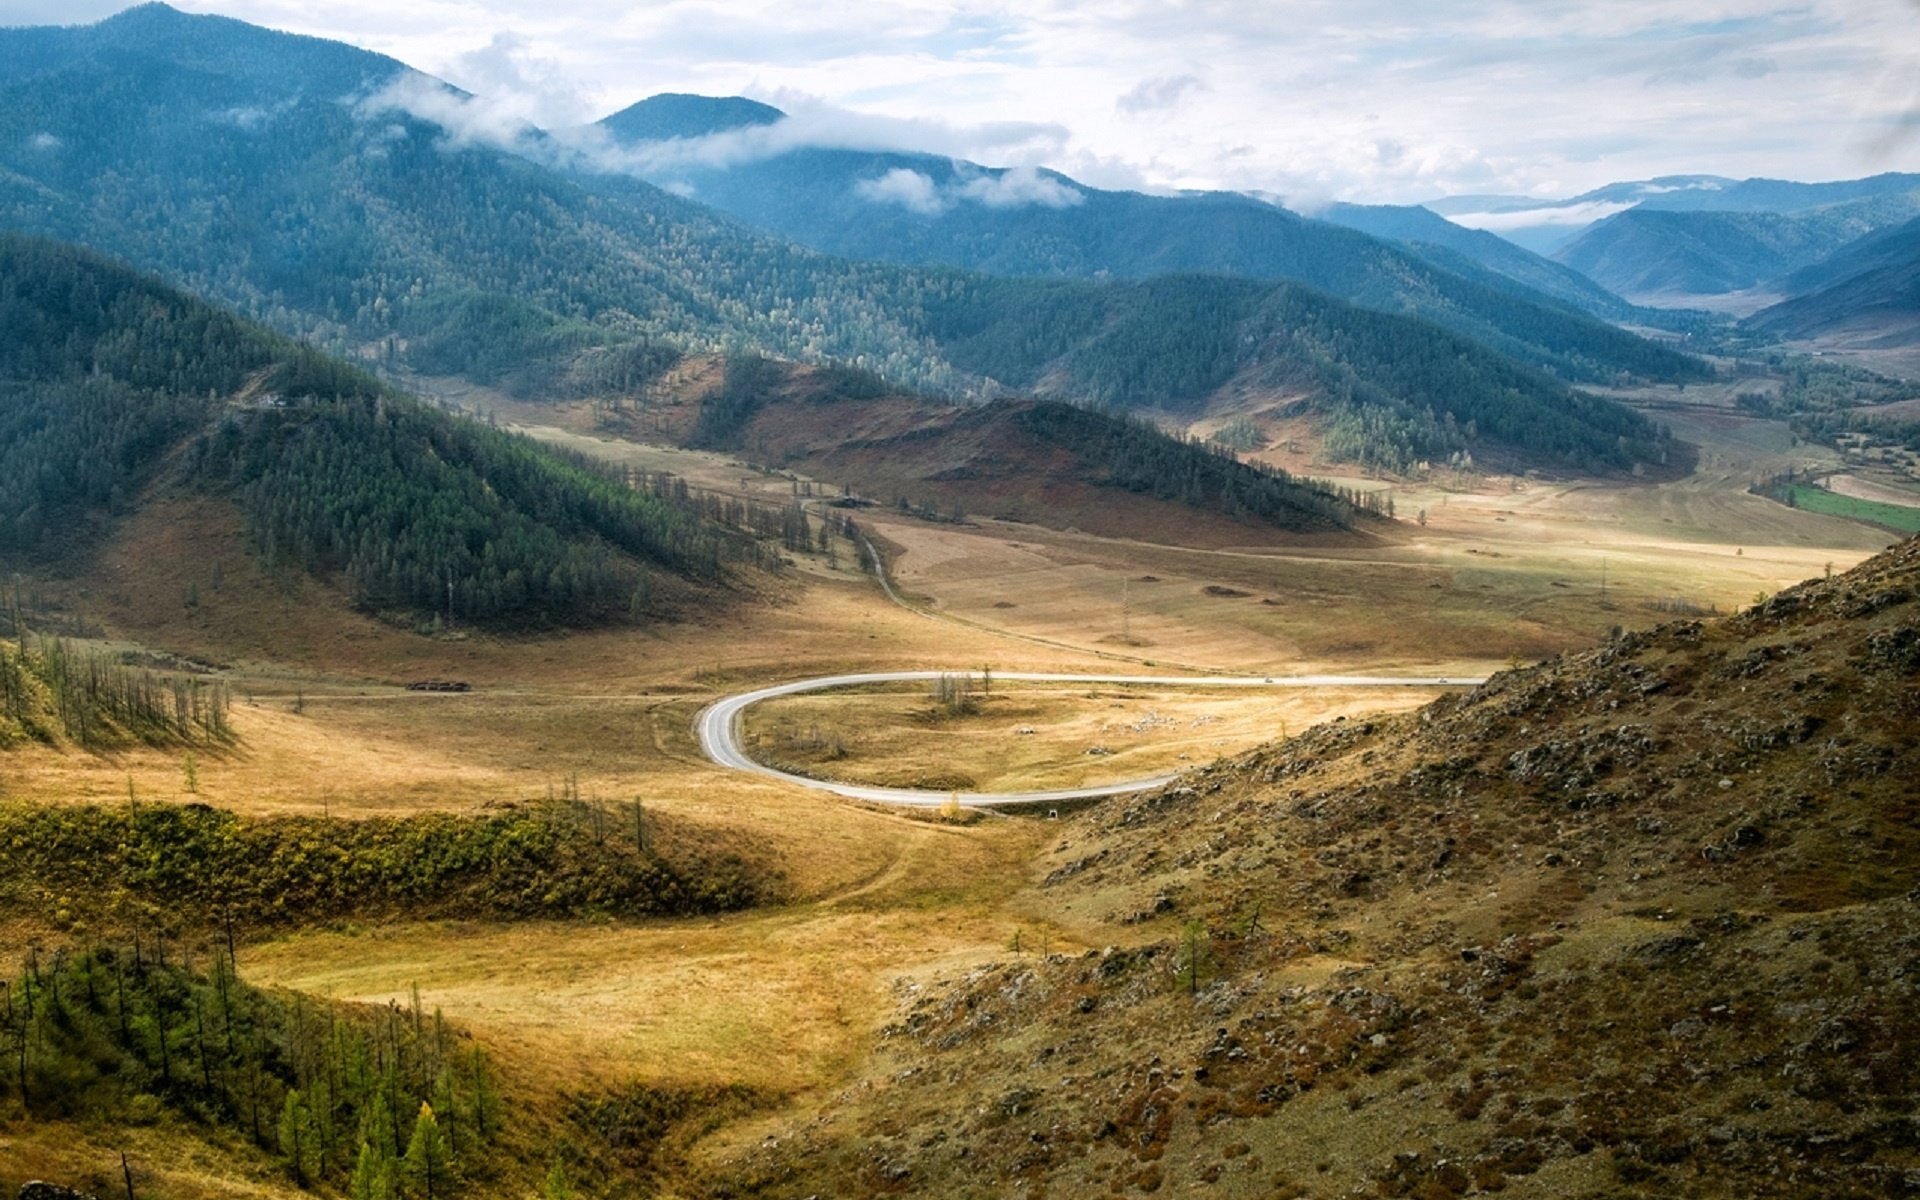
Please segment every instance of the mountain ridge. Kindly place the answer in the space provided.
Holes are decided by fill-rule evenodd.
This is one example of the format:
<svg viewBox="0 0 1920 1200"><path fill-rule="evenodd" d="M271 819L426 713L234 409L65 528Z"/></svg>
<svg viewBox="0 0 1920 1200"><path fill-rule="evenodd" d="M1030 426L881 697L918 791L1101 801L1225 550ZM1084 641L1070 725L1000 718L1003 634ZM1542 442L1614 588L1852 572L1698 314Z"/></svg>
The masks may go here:
<svg viewBox="0 0 1920 1200"><path fill-rule="evenodd" d="M1749 317L1744 325L1748 328L1780 336L1800 338L1837 333L1866 336L1874 346L1910 345L1920 340L1920 217L1896 228L1877 231L1850 244L1829 258L1805 268L1787 279L1798 293Z"/></svg>
<svg viewBox="0 0 1920 1200"><path fill-rule="evenodd" d="M1741 180L1709 175L1672 176L1607 184L1572 197L1471 196L1443 197L1425 203L1431 210L1495 232L1518 245L1556 259L1584 235L1611 218L1631 211L1688 212L1800 216L1851 205L1863 212L1903 196L1911 199L1920 193L1920 174L1886 172L1861 179L1812 182L1752 178ZM1525 222L1527 214L1539 214L1540 220Z"/></svg>
<svg viewBox="0 0 1920 1200"><path fill-rule="evenodd" d="M1478 262L1501 280L1466 277L1433 259L1345 225L1313 220L1253 197L1232 193L1202 193L1168 197L1093 188L1047 170L992 168L927 153L805 145L773 146L759 156L712 166L680 146L703 135L730 99L705 98L680 128L659 123L645 100L599 123L631 149L646 148L615 130L629 114L645 114L653 134L666 136L674 152L653 163L642 153L635 167L650 181L702 200L750 224L837 256L982 271L997 276L1145 278L1162 274L1202 272L1303 283L1366 308L1421 317L1579 381L1593 378L1567 347L1582 340L1597 347L1626 336L1592 317L1609 306L1595 288L1562 278L1550 265L1517 270L1513 258L1478 249ZM1470 235L1453 243L1456 250L1477 245ZM1524 338L1507 333L1513 325L1530 329ZM1537 291L1534 285L1551 281L1554 294Z"/></svg>
<svg viewBox="0 0 1920 1200"><path fill-rule="evenodd" d="M163 490L226 501L245 517L254 556L264 564L294 564L319 579L336 579L363 611L500 626L592 625L664 616L678 597L717 597L737 580L736 566L769 566L749 537L711 521L670 490L637 491L528 442L428 408L355 369L89 251L0 232L0 324L13 376L0 393L1 553L17 566L72 565L107 530Z"/></svg>
<svg viewBox="0 0 1920 1200"><path fill-rule="evenodd" d="M1514 369L1500 351L1562 340L1555 359L1572 373L1605 378L1705 374L1698 361L1558 308L1509 304L1497 289L1465 281L1454 288L1506 317L1491 350L1412 319L1296 297L1297 286L1188 278L1169 284L1020 281L837 260L743 228L737 222L626 176L564 176L534 160L458 136L446 127L364 99L353 105L249 82L289 44L270 31L191 18L152 8L146 18L180 26L195 59L251 57L247 70L221 75L173 61L166 49L128 64L83 55L0 92L0 181L0 224L96 246L369 367L410 366L493 377L510 347L525 382L608 377L596 364L646 359L658 345L677 352L725 349L864 366L909 389L980 399L1014 388L1121 407L1194 407L1242 369L1273 370L1256 356L1287 348L1265 328L1239 329L1239 321L1267 309L1308 304L1326 331L1311 347L1294 340L1289 375L1311 379L1328 409L1387 405L1396 430L1431 420L1424 444L1443 453L1445 412L1469 403L1534 408L1547 428L1572 413L1585 432L1539 458L1547 469L1622 471L1659 456L1657 430L1578 399L1544 374ZM1428 416L1392 360L1415 346L1425 360L1459 359L1482 384ZM361 75L394 71L393 61L330 47ZM1151 331L1163 353L1143 356L1140 340L1112 336L1118 326ZM462 98L425 80L435 104ZM1234 208L1299 220L1243 199ZM1115 323L1105 330L1084 318L1098 309Z"/></svg>

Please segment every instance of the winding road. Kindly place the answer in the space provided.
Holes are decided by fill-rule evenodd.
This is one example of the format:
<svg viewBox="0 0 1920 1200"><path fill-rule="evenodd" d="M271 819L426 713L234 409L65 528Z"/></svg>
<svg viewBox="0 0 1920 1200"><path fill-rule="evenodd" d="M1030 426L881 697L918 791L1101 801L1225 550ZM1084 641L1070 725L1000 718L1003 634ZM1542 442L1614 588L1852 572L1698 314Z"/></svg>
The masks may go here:
<svg viewBox="0 0 1920 1200"><path fill-rule="evenodd" d="M816 677L767 687L722 699L699 713L694 726L703 752L717 765L863 801L914 807L937 807L955 798L963 806L985 808L1071 801L1144 791L1170 782L1179 772L1123 782L1062 790L997 793L974 793L879 787L821 780L778 770L753 760L739 745L740 715L752 704L778 697L851 686L934 680L942 676L967 674L954 671L897 671ZM1317 675L1260 677L1218 676L1092 675L994 671L993 679L1014 682L1121 684L1291 689L1325 687L1446 687L1479 685L1481 678Z"/></svg>

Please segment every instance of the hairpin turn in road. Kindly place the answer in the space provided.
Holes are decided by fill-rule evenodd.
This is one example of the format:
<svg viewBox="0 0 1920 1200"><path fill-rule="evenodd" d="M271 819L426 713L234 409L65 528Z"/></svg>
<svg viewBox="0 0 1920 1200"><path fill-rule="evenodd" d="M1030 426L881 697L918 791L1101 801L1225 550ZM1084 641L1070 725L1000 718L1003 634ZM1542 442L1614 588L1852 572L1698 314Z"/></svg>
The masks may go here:
<svg viewBox="0 0 1920 1200"><path fill-rule="evenodd" d="M954 800L966 807L997 807L1082 800L1147 790L1172 781L1179 773L1087 787L1046 791L991 793L959 792L880 787L821 780L775 769L753 760L739 745L740 715L751 705L777 697L851 686L936 680L944 675L965 675L963 671L895 671L817 677L766 687L720 700L699 713L694 726L703 751L715 764L862 801L916 807L937 807ZM1317 675L1260 677L1222 676L1092 675L994 671L993 679L1014 682L1121 684L1292 689L1322 687L1441 687L1478 686L1482 678Z"/></svg>

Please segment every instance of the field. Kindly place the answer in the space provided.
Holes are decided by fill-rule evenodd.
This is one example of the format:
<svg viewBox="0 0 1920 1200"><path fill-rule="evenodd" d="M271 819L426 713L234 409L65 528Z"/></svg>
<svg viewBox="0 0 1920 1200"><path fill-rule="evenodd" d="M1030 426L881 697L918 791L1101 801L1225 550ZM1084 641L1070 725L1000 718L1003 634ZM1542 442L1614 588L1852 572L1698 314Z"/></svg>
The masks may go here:
<svg viewBox="0 0 1920 1200"><path fill-rule="evenodd" d="M777 698L746 711L744 745L761 761L813 777L881 786L992 792L1075 788L1147 777L1243 750L1341 715L1415 707L1433 698L1429 689L1327 689L1266 695L1255 704L1242 692L1135 685L1061 686L999 683L958 703L937 702L926 687L850 690Z"/></svg>
<svg viewBox="0 0 1920 1200"><path fill-rule="evenodd" d="M1823 448L1795 445L1785 429L1707 403L1661 414L1704 449L1699 473L1676 482L1603 484L1485 476L1391 484L1401 522L1374 547L1198 549L984 520L955 525L878 512L865 519L906 602L894 603L840 548L667 625L561 636L424 635L349 611L329 584L258 568L232 515L193 498L160 497L126 525L86 574L44 585L51 618L123 651L175 655L230 682L237 743L201 754L190 793L180 751L132 750L99 756L47 745L8 755L0 795L49 803L123 803L130 785L144 802L209 803L255 816L466 811L575 788L588 799L642 800L698 845L741 847L778 879L779 904L720 918L575 923L423 922L276 929L241 947L241 969L256 981L381 1004L413 987L496 1049L515 1092L532 1099L635 1080L658 1086L747 1085L758 1109L688 1149L682 1189L697 1195L701 1168L810 1114L867 1060L876 1032L914 983L962 974L1020 944L1077 952L1113 940L1105 914L1059 912L1036 886L1055 828L1041 815L943 825L712 767L701 758L690 725L711 700L769 682L860 669L1111 671L1117 667L1261 674L1360 671L1464 676L1595 644L1612 630L1743 605L1796 580L1849 566L1891 540L1882 530L1747 494L1749 482L1783 466L1838 466ZM972 715L938 714L925 690L822 693L765 704L747 718L764 757L837 778L946 787L1040 786L1126 778L1203 763L1330 717L1410 706L1419 694L996 686ZM706 486L774 499L809 482L709 455L609 441L555 424L539 435L633 465L679 471ZM99 1146L0 1142L0 1176L29 1160L50 1170ZM285 1192L214 1156L198 1195ZM407 691L412 679L461 679L474 690L455 696ZM55 936L29 920L9 936Z"/></svg>
<svg viewBox="0 0 1920 1200"><path fill-rule="evenodd" d="M1920 508L1842 494L1825 488L1796 484L1778 490L1779 499L1791 506L1807 511L1834 515L1883 526L1904 533L1920 532Z"/></svg>

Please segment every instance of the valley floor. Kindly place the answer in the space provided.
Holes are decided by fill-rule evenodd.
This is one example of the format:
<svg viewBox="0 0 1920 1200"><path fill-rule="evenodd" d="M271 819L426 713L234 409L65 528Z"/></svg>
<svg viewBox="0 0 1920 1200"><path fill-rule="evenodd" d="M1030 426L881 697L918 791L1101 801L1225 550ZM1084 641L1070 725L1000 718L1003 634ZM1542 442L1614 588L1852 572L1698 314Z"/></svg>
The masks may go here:
<svg viewBox="0 0 1920 1200"><path fill-rule="evenodd" d="M877 1033L918 987L1005 959L1010 946L1078 954L1131 935L1105 920L1056 908L1037 885L1059 827L1040 816L930 822L711 767L694 745L692 718L710 699L763 682L857 669L1111 670L1118 664L1233 673L1384 672L1469 675L1598 644L1613 627L1644 628L1676 616L1730 611L1798 580L1846 569L1892 540L1879 530L1774 504L1745 489L1783 463L1829 465L1821 448L1791 444L1783 427L1702 405L1660 414L1704 450L1697 473L1676 482L1605 485L1487 477L1393 488L1400 525L1374 547L1299 551L1271 541L1207 552L990 520L950 526L874 509L860 518L885 553L901 603L882 593L847 554L803 557L790 580L668 627L556 637L424 636L345 611L324 586L251 567L240 531L189 500L154 506L127 525L92 574L56 586L52 602L97 624L115 645L144 647L214 668L234 689L234 749L201 755L189 795L179 753L137 749L92 756L43 746L9 754L0 799L45 803L202 802L253 815L363 816L440 809L465 812L568 790L676 818L692 840L747 848L779 873L780 903L732 916L596 923L413 922L275 930L241 948L240 967L253 981L377 1004L418 991L496 1050L516 1092L542 1098L638 1080L659 1088L741 1083L757 1096L755 1113L704 1135L666 1186L696 1192L737 1155L806 1119L871 1059ZM1008 720L941 729L938 751L914 747L919 696L794 705L756 715L768 732L841 721L873 732L866 769L972 771L1006 742ZM1313 722L1366 714L1379 698L1356 692L1287 703L1266 695L1159 698L1187 727L1204 715L1213 727L1179 761L1242 751ZM607 442L554 426L535 435L765 499L790 496L797 481L716 456ZM1007 769L1089 775L1084 750L1113 702L1053 693L1017 721L1061 731L1051 760ZM81 1140L68 1151L20 1130L0 1130L0 1180L72 1164L101 1148ZM286 1192L271 1181L224 1179L215 1155L199 1195ZM447 696L405 690L414 679L460 679L474 690ZM1131 696L1126 720L1155 705ZM17 936L59 937L28 922ZM1097 770L1140 774L1126 760Z"/></svg>

